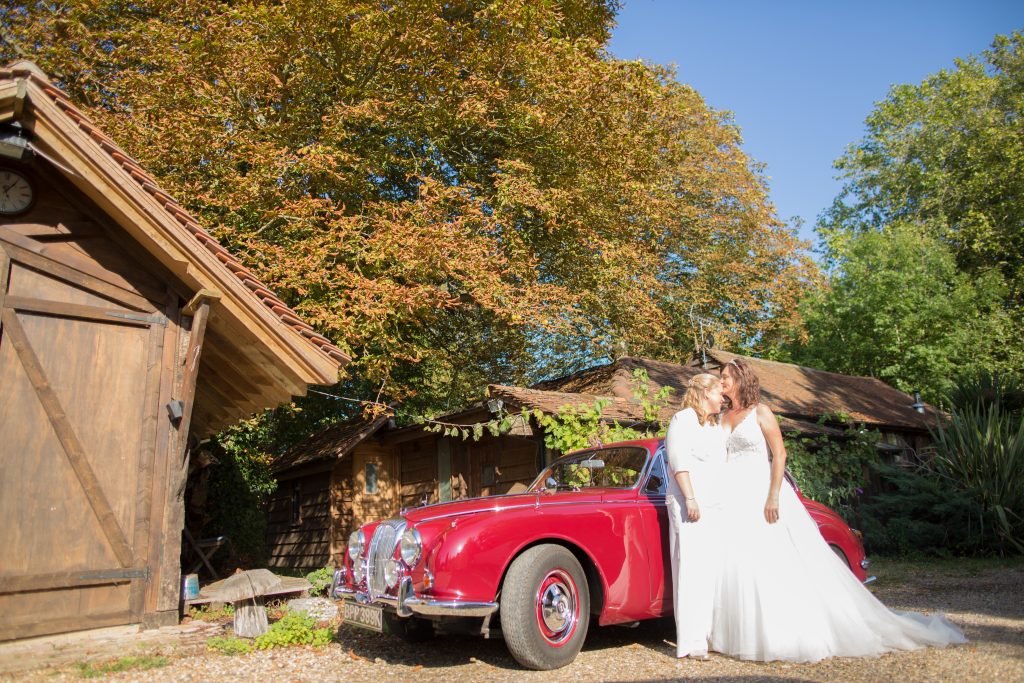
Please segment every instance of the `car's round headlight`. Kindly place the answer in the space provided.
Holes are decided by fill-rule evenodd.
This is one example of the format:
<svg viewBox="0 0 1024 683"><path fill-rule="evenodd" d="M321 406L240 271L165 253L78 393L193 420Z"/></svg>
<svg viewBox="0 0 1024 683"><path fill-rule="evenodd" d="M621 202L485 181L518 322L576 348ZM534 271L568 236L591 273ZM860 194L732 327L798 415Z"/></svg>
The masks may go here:
<svg viewBox="0 0 1024 683"><path fill-rule="evenodd" d="M365 576L365 563L359 559L354 562L354 569L353 571L354 581L356 585L361 584Z"/></svg>
<svg viewBox="0 0 1024 683"><path fill-rule="evenodd" d="M385 564L384 569L384 578L388 588L394 588L398 583L401 571L401 566L397 560L393 559L389 559Z"/></svg>
<svg viewBox="0 0 1024 683"><path fill-rule="evenodd" d="M414 528L410 528L405 531L402 536L400 542L400 554L403 561L410 568L414 567L421 555L422 551L422 540L419 532Z"/></svg>
<svg viewBox="0 0 1024 683"><path fill-rule="evenodd" d="M362 553L365 546L365 535L360 529L351 533L348 542L348 553L350 560L355 561Z"/></svg>

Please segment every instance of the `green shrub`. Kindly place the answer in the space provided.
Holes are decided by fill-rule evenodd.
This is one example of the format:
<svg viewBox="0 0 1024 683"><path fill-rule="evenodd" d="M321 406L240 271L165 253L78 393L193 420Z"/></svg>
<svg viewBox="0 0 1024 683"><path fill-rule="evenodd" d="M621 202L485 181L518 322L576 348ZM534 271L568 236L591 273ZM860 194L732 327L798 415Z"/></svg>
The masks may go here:
<svg viewBox="0 0 1024 683"><path fill-rule="evenodd" d="M787 454L787 467L806 497L847 513L867 484L871 466L879 461L875 444L879 439L878 432L849 424L843 437L839 439L826 436L788 435L784 438ZM828 419L844 419L824 415L819 422L823 423Z"/></svg>
<svg viewBox="0 0 1024 683"><path fill-rule="evenodd" d="M1004 409L1000 402L980 402L953 410L948 422L932 430L937 454L929 465L951 490L967 494L978 504L977 535L988 550L999 553L1024 553L1024 421L1018 413Z"/></svg>
<svg viewBox="0 0 1024 683"><path fill-rule="evenodd" d="M315 629L315 620L304 611L295 612L290 610L278 621L272 624L267 632L255 638L255 648L266 649L296 645L310 645L314 647L320 647L330 642L332 637L331 629L327 628Z"/></svg>
<svg viewBox="0 0 1024 683"><path fill-rule="evenodd" d="M325 596L333 579L334 567L328 566L309 573L305 575L306 580L310 582L311 586L309 592L310 596Z"/></svg>
<svg viewBox="0 0 1024 683"><path fill-rule="evenodd" d="M992 373L986 369L978 369L961 375L952 389L947 392L944 398L954 410L961 410L978 406L987 407L995 405L1008 412L1020 415L1024 410L1024 383L1019 376L1007 373Z"/></svg>
<svg viewBox="0 0 1024 683"><path fill-rule="evenodd" d="M970 496L953 490L935 474L925 469L905 470L896 466L879 464L875 467L881 478L885 490L862 502L857 509L866 548L868 554L909 557L926 556L943 557L978 553L983 546L977 532L978 505Z"/></svg>
<svg viewBox="0 0 1024 683"><path fill-rule="evenodd" d="M254 650L253 643L249 640L233 636L216 636L207 639L207 649L226 655L235 655L248 653Z"/></svg>
<svg viewBox="0 0 1024 683"><path fill-rule="evenodd" d="M195 620L211 622L234 618L234 606L230 603L223 603L219 608L213 609L211 604L207 604L190 607L188 613L189 618Z"/></svg>

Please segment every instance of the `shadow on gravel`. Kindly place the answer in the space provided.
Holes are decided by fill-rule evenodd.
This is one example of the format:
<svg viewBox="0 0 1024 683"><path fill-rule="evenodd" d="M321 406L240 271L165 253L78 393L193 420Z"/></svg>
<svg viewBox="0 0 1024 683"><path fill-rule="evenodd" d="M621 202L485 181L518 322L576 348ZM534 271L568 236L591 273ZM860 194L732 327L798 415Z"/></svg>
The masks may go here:
<svg viewBox="0 0 1024 683"><path fill-rule="evenodd" d="M700 678L701 683L734 683L738 682L755 683L807 683L819 680L812 678L784 677L776 676L720 676L718 677ZM627 680L631 683L664 683L670 680L691 680L688 678L682 677L677 679L666 679L662 678L654 679L642 679L638 680L628 679L623 679L623 681ZM616 679L612 679L606 683L621 683Z"/></svg>
<svg viewBox="0 0 1024 683"><path fill-rule="evenodd" d="M410 667L439 668L463 665L479 661L501 669L519 670L523 668L510 656L503 640L455 635L440 635L424 643L408 643L396 636L372 633L351 627L342 626L338 632L336 639L344 649L361 658L371 660L380 659L389 664L405 665Z"/></svg>
<svg viewBox="0 0 1024 683"><path fill-rule="evenodd" d="M453 635L439 635L426 643L410 644L393 635L371 633L351 627L341 626L336 639L344 649L361 658L371 660L380 659L390 664L439 668L468 664L475 660L501 669L524 670L509 653L503 640ZM657 619L641 622L635 627L591 625L582 651L599 651L631 646L644 647L669 658L674 654L674 646L667 644L665 639L674 637L674 622L670 619Z"/></svg>
<svg viewBox="0 0 1024 683"><path fill-rule="evenodd" d="M1024 660L1024 630L1020 627L989 625L970 625L965 630L965 635L970 639L966 647L976 646L984 644L1001 644L1014 646L1018 649L1012 656Z"/></svg>

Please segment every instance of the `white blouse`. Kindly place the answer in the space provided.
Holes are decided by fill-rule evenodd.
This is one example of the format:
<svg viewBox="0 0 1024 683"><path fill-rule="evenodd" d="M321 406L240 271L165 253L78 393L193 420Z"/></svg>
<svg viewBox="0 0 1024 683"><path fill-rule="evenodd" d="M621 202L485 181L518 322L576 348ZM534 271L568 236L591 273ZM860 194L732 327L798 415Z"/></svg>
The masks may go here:
<svg viewBox="0 0 1024 683"><path fill-rule="evenodd" d="M726 461L726 434L722 428L708 420L704 425L700 425L695 410L687 408L673 415L666 436L666 447L670 474L667 494L684 498L674 477L677 472L688 471L698 504L703 509L720 504L723 469Z"/></svg>

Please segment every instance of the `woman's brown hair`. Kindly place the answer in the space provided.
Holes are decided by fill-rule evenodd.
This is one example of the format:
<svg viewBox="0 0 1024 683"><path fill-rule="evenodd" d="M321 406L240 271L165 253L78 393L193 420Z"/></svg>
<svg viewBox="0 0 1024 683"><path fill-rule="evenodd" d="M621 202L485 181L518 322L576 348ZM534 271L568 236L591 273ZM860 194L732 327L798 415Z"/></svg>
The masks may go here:
<svg viewBox="0 0 1024 683"><path fill-rule="evenodd" d="M696 412L699 424L703 426L710 418L712 424L717 424L717 415L711 415L705 412L702 402L710 389L721 381L717 376L707 373L702 373L694 376L689 380L682 404L683 408L691 408Z"/></svg>
<svg viewBox="0 0 1024 683"><path fill-rule="evenodd" d="M723 371L728 368L734 381L739 385L738 398L741 405L732 405L732 409L741 410L757 404L760 397L759 379L753 369L747 361L741 358L737 358L730 361L723 367Z"/></svg>

